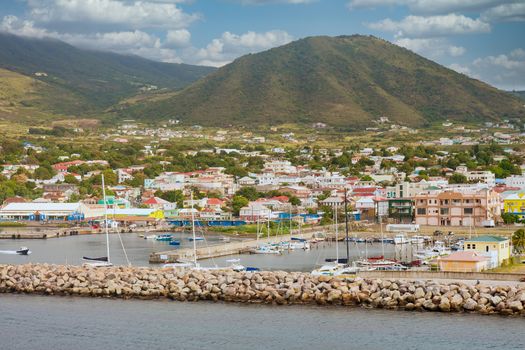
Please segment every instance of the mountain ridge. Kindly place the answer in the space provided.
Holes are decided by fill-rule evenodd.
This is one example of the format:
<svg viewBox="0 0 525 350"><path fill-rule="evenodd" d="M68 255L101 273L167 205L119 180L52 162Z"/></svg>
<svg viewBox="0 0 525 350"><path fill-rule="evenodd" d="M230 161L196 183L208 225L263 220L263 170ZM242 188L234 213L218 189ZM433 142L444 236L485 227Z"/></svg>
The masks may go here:
<svg viewBox="0 0 525 350"><path fill-rule="evenodd" d="M522 106L518 99L484 83L451 70L401 47L371 36L354 35L333 37L321 36L304 38L260 53L245 55L166 98L156 96L154 101L143 100L138 103L121 106L118 112L121 116L146 116L160 119L177 117L189 122L207 125L220 125L260 123L267 124L294 122L304 123L323 122L340 127L359 128L368 122L387 116L394 122L414 126L425 126L442 119L473 121L498 120L504 118L525 118Z"/></svg>
<svg viewBox="0 0 525 350"><path fill-rule="evenodd" d="M141 87L146 89L155 86L160 89L164 88L174 90L182 88L215 70L215 68L209 67L157 62L137 56L120 54L109 52L81 49L58 40L49 38L38 39L18 36L0 31L0 67L38 80L71 97L67 103L55 100L43 98L44 103L37 105L55 113L74 114L99 113L123 99L139 94Z"/></svg>

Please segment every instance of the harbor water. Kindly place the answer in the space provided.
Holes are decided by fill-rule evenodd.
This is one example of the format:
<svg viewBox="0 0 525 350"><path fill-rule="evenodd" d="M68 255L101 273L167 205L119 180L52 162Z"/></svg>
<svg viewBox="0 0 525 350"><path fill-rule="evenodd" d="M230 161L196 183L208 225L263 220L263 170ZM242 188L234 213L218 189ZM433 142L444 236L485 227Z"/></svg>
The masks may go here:
<svg viewBox="0 0 525 350"><path fill-rule="evenodd" d="M43 240L28 239L12 240L0 240L0 251L13 251L25 245L31 250L31 254L27 256L8 254L0 254L0 264L47 263L81 265L83 256L97 257L106 255L106 249L105 236L101 234L60 237ZM327 258L336 258L336 242L322 242L313 245L311 250L284 251L281 255L246 254L221 257L199 261L204 266L229 266L228 259L240 259L243 265L256 267L267 270L309 271L323 264ZM149 266L149 253L174 249L181 249L164 242L143 239L138 233L128 233L120 235L132 266ZM386 258L411 261L414 247L409 244L398 246L377 243L371 244L349 242L351 261L366 256L376 256L384 254ZM118 235L112 233L109 237L110 243L110 254L112 262L117 265L126 264L125 256ZM220 236L207 235L206 240L197 242L197 247L204 247L215 244L226 244L220 241ZM174 239L179 240L182 248L191 247L193 243L188 240L190 235L186 233L174 233ZM340 258L346 258L346 246L344 242L337 243Z"/></svg>
<svg viewBox="0 0 525 350"><path fill-rule="evenodd" d="M523 335L525 321L521 318L459 314L420 313L324 306L281 306L211 303L207 302L187 303L159 300L152 301L16 295L0 295L0 324L3 336L0 342L0 348L14 350L46 349L61 350L80 349L84 350L119 349L365 349L456 349L525 349L525 342Z"/></svg>

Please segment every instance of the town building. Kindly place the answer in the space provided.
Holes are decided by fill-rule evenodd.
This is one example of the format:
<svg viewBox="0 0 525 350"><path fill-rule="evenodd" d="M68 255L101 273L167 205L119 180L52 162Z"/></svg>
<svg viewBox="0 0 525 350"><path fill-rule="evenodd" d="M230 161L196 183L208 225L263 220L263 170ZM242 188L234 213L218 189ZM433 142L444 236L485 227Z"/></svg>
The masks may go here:
<svg viewBox="0 0 525 350"><path fill-rule="evenodd" d="M485 235L483 236L475 237L465 241L464 246L464 251L473 251L488 257L490 260L489 267L493 268L497 267L510 258L511 254L511 244L508 238L497 236Z"/></svg>
<svg viewBox="0 0 525 350"><path fill-rule="evenodd" d="M488 220L499 220L501 212L499 193L491 189L484 188L480 189L470 187L462 188L457 187L453 189L435 190L430 190L420 193L414 197L415 209L415 223L420 225L439 226L484 226Z"/></svg>
<svg viewBox="0 0 525 350"><path fill-rule="evenodd" d="M449 272L480 272L488 269L490 260L487 256L482 255L475 251L458 251L444 257L439 257L437 260L440 271Z"/></svg>

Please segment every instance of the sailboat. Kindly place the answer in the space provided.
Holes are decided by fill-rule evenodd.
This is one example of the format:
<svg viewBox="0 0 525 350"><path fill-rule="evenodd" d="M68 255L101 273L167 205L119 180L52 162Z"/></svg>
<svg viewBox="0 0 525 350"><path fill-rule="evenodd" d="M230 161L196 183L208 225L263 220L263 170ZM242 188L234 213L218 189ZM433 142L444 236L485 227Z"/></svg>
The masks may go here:
<svg viewBox="0 0 525 350"><path fill-rule="evenodd" d="M339 254L338 242L339 242L338 232L337 215L338 212L337 207L337 203L334 208L334 225L335 233L336 255L336 259L327 259L327 264L322 265L319 269L315 269L310 273L314 276L334 276L338 274L345 266L344 264L340 263Z"/></svg>
<svg viewBox="0 0 525 350"><path fill-rule="evenodd" d="M106 267L113 266L110 260L109 239L107 208L105 188L105 181L103 173L102 176L102 186L104 206L104 226L106 238L106 256L98 257L88 257L84 256L83 259L85 261L84 265L94 267Z"/></svg>

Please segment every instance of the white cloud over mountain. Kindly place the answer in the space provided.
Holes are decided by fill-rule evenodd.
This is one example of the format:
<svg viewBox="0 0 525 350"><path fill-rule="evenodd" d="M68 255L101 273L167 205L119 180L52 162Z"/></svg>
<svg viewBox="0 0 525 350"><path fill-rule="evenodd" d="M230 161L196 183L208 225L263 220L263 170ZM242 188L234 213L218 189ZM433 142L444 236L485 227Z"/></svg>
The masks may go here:
<svg viewBox="0 0 525 350"><path fill-rule="evenodd" d="M379 22L371 23L368 26L373 29L389 32L394 32L396 36L401 37L421 38L430 37L441 37L451 35L479 33L485 33L490 31L490 25L478 19L473 19L462 15L452 14L436 16L427 17L410 15L399 21L394 21L390 19L386 19Z"/></svg>
<svg viewBox="0 0 525 350"><path fill-rule="evenodd" d="M223 33L221 37L212 40L205 48L201 49L196 52L200 64L216 66L220 66L231 61L241 55L251 52L257 52L277 46L283 45L293 40L293 37L285 31L277 30L260 33L252 32L252 31L239 35L228 32Z"/></svg>

